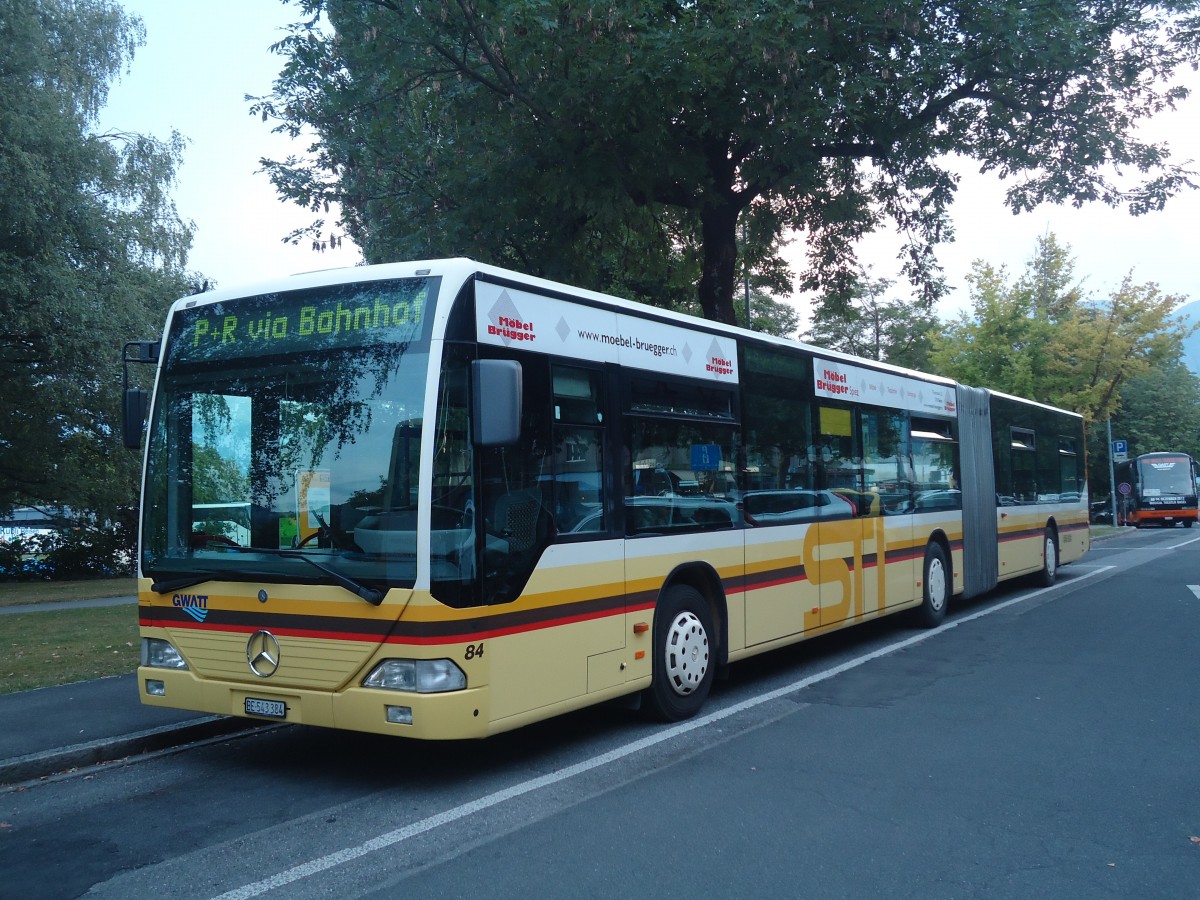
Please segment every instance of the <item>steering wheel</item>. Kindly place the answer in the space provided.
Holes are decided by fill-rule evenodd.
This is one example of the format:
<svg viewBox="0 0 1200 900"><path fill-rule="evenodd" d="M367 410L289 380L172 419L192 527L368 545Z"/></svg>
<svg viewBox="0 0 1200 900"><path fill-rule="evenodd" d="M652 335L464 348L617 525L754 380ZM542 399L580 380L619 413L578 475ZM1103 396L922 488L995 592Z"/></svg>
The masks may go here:
<svg viewBox="0 0 1200 900"><path fill-rule="evenodd" d="M439 513L445 515L445 520L454 523L449 527L457 529L469 526L468 520L467 511L463 509L436 503L430 505L431 515L431 525ZM437 530L444 530L436 528L438 526L432 526Z"/></svg>

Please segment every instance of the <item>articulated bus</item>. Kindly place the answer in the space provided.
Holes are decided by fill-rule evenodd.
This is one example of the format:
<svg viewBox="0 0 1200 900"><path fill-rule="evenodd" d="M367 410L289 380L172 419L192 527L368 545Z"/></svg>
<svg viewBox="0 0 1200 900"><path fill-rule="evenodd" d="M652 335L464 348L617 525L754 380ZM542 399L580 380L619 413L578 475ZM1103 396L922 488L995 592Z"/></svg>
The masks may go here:
<svg viewBox="0 0 1200 900"><path fill-rule="evenodd" d="M1115 479L1117 486L1117 524L1141 527L1152 524L1169 527L1181 522L1188 529L1197 521L1198 513L1197 486L1200 472L1194 459L1185 453L1173 452L1154 452L1115 464Z"/></svg>
<svg viewBox="0 0 1200 900"><path fill-rule="evenodd" d="M665 720L685 719L702 707L717 670L743 658L882 616L906 611L925 627L940 624L952 597L981 595L1005 579L1028 574L1046 583L1089 548L1083 422L1078 415L981 389L457 259L374 266L296 276L243 291L222 290L181 299L170 309L162 341L127 344L125 360L157 363L153 402L136 387L126 391L126 443L137 447L147 405L152 407L146 448L139 555L140 697L145 704L426 739L480 738L601 701L625 698Z"/></svg>

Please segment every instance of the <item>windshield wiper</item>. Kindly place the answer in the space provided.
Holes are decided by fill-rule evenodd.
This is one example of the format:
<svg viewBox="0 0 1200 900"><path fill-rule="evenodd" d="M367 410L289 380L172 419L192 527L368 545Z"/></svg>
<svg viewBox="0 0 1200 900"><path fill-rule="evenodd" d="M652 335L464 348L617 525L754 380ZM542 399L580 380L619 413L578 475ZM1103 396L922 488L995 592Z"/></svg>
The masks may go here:
<svg viewBox="0 0 1200 900"><path fill-rule="evenodd" d="M377 606L381 604L384 594L378 590L363 585L348 576L318 562L302 552L293 550L238 547L235 552L244 553L257 553L301 560L320 571L331 579L339 586L354 594L372 605ZM202 571L154 581L151 586L152 590L160 594L172 593L176 591L222 577L227 577L234 574L244 576L252 573L229 571Z"/></svg>
<svg viewBox="0 0 1200 900"><path fill-rule="evenodd" d="M335 583L374 606L379 606L382 602L384 594L378 590L361 584L348 576L330 567L323 565L300 551L281 550L274 551L277 555L287 558L300 559L329 576Z"/></svg>
<svg viewBox="0 0 1200 900"><path fill-rule="evenodd" d="M239 547L236 552L245 553L259 553L293 559L301 560L325 574L339 586L354 594L372 605L377 606L381 604L384 596L379 590L365 586L346 575L313 559L305 553L296 550L243 547Z"/></svg>
<svg viewBox="0 0 1200 900"><path fill-rule="evenodd" d="M196 572L162 580L155 580L150 587L155 592L161 594L170 593L212 580L222 574L214 571Z"/></svg>

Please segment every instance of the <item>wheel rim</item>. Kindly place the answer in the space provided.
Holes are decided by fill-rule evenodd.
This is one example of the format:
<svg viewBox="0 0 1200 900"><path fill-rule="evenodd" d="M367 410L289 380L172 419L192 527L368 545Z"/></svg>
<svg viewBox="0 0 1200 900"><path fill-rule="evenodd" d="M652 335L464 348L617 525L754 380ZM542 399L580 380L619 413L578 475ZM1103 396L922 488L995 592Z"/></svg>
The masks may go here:
<svg viewBox="0 0 1200 900"><path fill-rule="evenodd" d="M926 582L928 594L928 601L930 608L936 611L941 609L946 600L946 574L942 559L935 557L930 560Z"/></svg>
<svg viewBox="0 0 1200 900"><path fill-rule="evenodd" d="M666 671L668 682L675 693L681 696L689 695L698 688L703 681L709 664L709 641L703 624L695 614L688 610L678 614L669 626L666 642Z"/></svg>
<svg viewBox="0 0 1200 900"><path fill-rule="evenodd" d="M1045 569L1047 574L1052 576L1056 573L1057 561L1056 547L1052 538L1048 534L1045 540Z"/></svg>

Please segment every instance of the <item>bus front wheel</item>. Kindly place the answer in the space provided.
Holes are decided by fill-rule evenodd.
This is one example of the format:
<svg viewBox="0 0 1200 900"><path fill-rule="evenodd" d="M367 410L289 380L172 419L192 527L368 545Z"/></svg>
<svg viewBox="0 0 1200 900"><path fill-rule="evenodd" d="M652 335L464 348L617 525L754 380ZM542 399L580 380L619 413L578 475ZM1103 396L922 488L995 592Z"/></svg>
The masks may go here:
<svg viewBox="0 0 1200 900"><path fill-rule="evenodd" d="M940 544L933 542L928 545L925 556L923 586L923 604L915 610L917 622L922 626L930 628L936 627L943 622L946 614L950 592L950 584L949 571L945 552Z"/></svg>
<svg viewBox="0 0 1200 900"><path fill-rule="evenodd" d="M697 589L684 585L675 585L664 594L656 611L654 623L654 650L652 684L647 693L649 711L661 720L678 721L691 717L701 708L711 689L715 668L712 641L713 629L711 612L707 602Z"/></svg>

